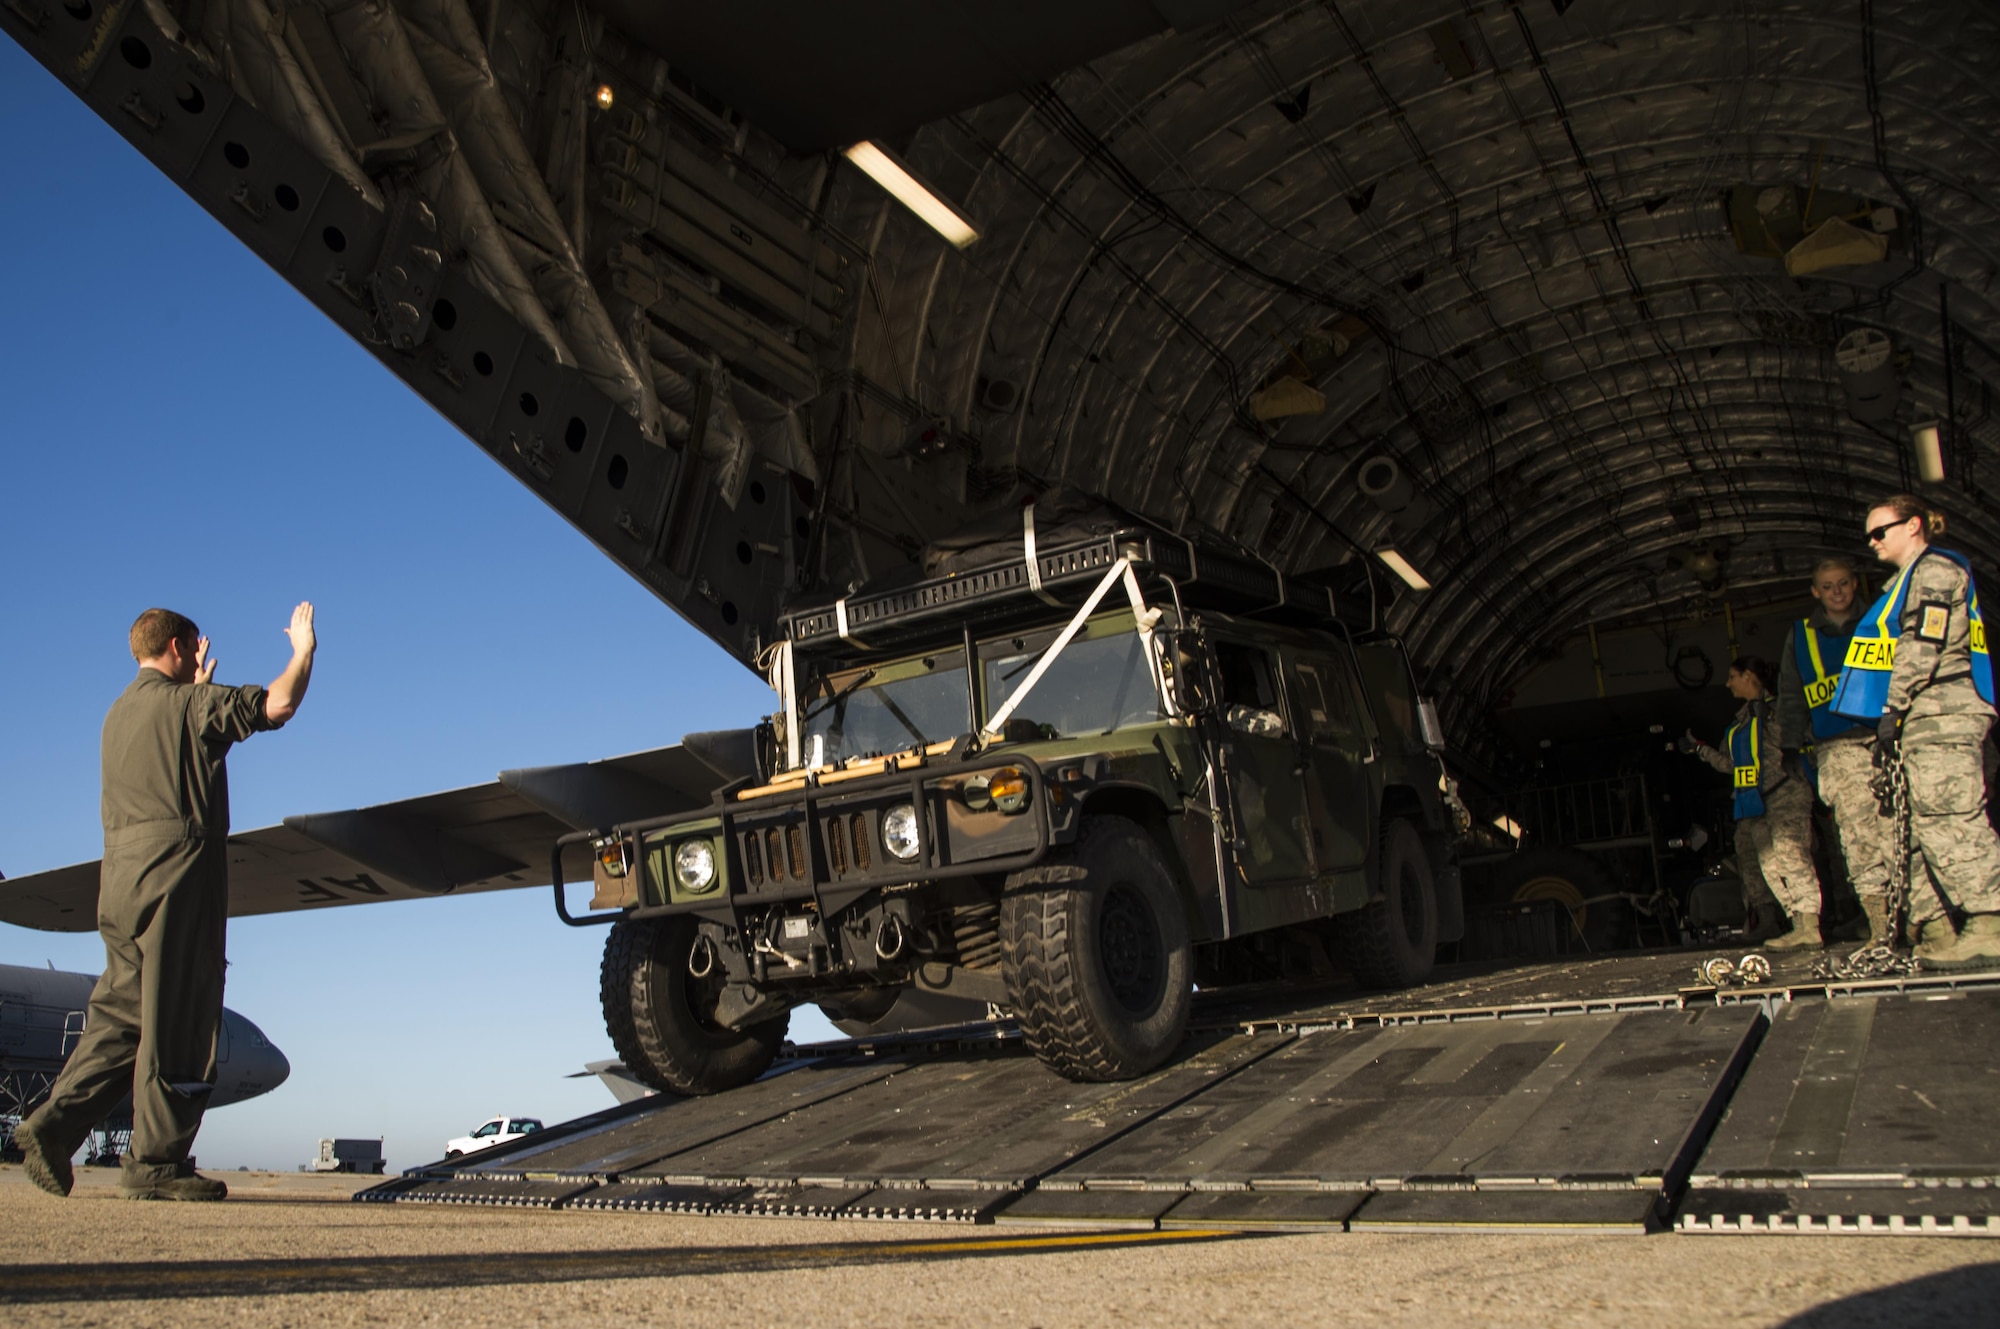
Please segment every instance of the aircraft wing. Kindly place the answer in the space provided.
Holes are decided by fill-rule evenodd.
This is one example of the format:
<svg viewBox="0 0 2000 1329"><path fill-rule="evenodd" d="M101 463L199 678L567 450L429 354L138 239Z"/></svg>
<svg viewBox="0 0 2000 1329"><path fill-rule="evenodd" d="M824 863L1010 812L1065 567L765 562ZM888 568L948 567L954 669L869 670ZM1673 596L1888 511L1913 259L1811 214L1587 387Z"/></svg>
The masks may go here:
<svg viewBox="0 0 2000 1329"><path fill-rule="evenodd" d="M495 782L354 810L287 817L282 824L234 834L229 839L231 917L548 885L552 842L571 831L707 806L715 786L755 770L751 732L740 730L690 735L679 745L587 763L504 771ZM49 931L95 931L100 863L92 862L0 881L0 922ZM564 866L566 880L588 880L587 847L578 845Z"/></svg>

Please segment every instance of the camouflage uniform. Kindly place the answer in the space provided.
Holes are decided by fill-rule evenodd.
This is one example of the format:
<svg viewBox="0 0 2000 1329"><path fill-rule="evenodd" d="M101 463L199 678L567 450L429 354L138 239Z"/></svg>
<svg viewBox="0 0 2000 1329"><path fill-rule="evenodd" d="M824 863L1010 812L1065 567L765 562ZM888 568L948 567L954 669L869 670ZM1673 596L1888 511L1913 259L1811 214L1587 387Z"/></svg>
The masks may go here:
<svg viewBox="0 0 2000 1329"><path fill-rule="evenodd" d="M1818 793L1833 811L1839 843L1856 894L1864 902L1885 899L1889 888L1889 857L1893 828L1892 820L1883 816L1871 783L1874 776L1872 731L1863 729L1854 737L1843 735L1816 745L1813 756L1818 774Z"/></svg>
<svg viewBox="0 0 2000 1329"><path fill-rule="evenodd" d="M1910 921L1914 926L1946 915L1939 893L1970 915L2000 914L2000 841L1987 818L1982 750L1995 713L1979 696L1971 678L1970 627L1967 605L1968 576L1946 557L1920 557L1911 573L1886 708L1904 713L1901 747L1909 789L1913 851ZM1921 635L1925 605L1949 608L1943 641ZM1936 890L1926 889L1918 865L1927 866Z"/></svg>
<svg viewBox="0 0 2000 1329"><path fill-rule="evenodd" d="M1892 829L1890 820L1881 816L1872 784L1874 731L1864 725L1827 739L1813 739L1795 641L1789 639L1781 656L1777 711L1781 729L1788 742L1812 743L1819 797L1833 810L1840 846L1854 890L1864 903L1885 899L1889 885L1888 858ZM1808 621L1822 637L1842 638L1851 633L1856 622L1834 620L1821 605L1815 607Z"/></svg>
<svg viewBox="0 0 2000 1329"><path fill-rule="evenodd" d="M1747 902L1755 907L1775 899L1790 918L1820 912L1819 885L1810 850L1811 795L1803 780L1786 774L1781 751L1785 731L1768 700L1744 703L1734 722L1742 725L1754 717L1760 722L1759 787L1767 809L1762 816L1738 819L1736 830L1736 853ZM1734 768L1729 753L1704 744L1696 753L1710 766L1728 775Z"/></svg>

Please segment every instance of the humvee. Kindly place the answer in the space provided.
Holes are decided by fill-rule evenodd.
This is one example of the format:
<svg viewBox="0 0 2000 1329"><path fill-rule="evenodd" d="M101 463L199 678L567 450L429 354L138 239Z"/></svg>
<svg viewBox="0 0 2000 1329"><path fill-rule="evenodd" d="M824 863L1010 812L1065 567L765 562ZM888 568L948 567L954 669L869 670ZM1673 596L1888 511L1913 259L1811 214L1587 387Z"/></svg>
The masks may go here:
<svg viewBox="0 0 2000 1329"><path fill-rule="evenodd" d="M712 1094L757 1078L778 1054L793 1006L815 1002L851 1031L884 1019L903 993L939 993L1005 1009L1039 1058L1073 1080L1129 1079L1161 1065L1183 1038L1195 988L1282 975L1285 949L1304 943L1318 973L1335 966L1378 988L1415 984L1430 972L1436 947L1464 930L1454 850L1461 814L1441 763L1442 737L1399 643L1373 632L1373 605L1282 576L1265 564L1136 524L1073 523L1037 540L1033 508L1013 543L967 550L939 576L791 612L766 660L781 707L757 729L755 773L720 788L708 808L565 837L591 841L596 914L579 921L562 908L562 844L554 852L558 907L567 922L614 920L603 954L600 991L609 1035L632 1075L675 1094Z"/></svg>

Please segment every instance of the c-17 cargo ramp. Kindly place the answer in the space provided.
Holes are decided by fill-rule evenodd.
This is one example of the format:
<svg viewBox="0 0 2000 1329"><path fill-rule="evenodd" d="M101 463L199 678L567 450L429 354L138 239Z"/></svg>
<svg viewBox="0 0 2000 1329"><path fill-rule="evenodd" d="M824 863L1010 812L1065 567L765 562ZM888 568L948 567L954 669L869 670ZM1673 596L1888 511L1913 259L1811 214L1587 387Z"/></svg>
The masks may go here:
<svg viewBox="0 0 2000 1329"><path fill-rule="evenodd" d="M1814 978L1795 960L1759 986L1692 987L1698 952L1495 969L1469 966L1421 990L1300 1007L1208 998L1180 1055L1162 1070L1128 1084L1073 1084L1043 1066L1003 1027L979 1026L807 1047L762 1081L715 1097L644 1099L560 1125L511 1147L413 1170L357 1199L709 1214L1164 1228L1415 1230L1466 1229L2000 1235L2000 1142L1989 1087L2000 1067L2000 973L1842 981Z"/></svg>

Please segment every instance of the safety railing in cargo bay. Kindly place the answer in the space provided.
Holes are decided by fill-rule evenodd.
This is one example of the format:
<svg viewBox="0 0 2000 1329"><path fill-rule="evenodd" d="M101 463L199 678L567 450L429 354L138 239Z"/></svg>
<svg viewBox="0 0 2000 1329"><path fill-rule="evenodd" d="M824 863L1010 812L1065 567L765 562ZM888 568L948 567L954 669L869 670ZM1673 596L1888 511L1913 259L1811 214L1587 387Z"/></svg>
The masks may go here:
<svg viewBox="0 0 2000 1329"><path fill-rule="evenodd" d="M1622 776L1515 790L1506 799L1506 816L1516 825L1521 847L1568 847L1586 850L1653 846L1655 840L1646 780L1643 775Z"/></svg>

